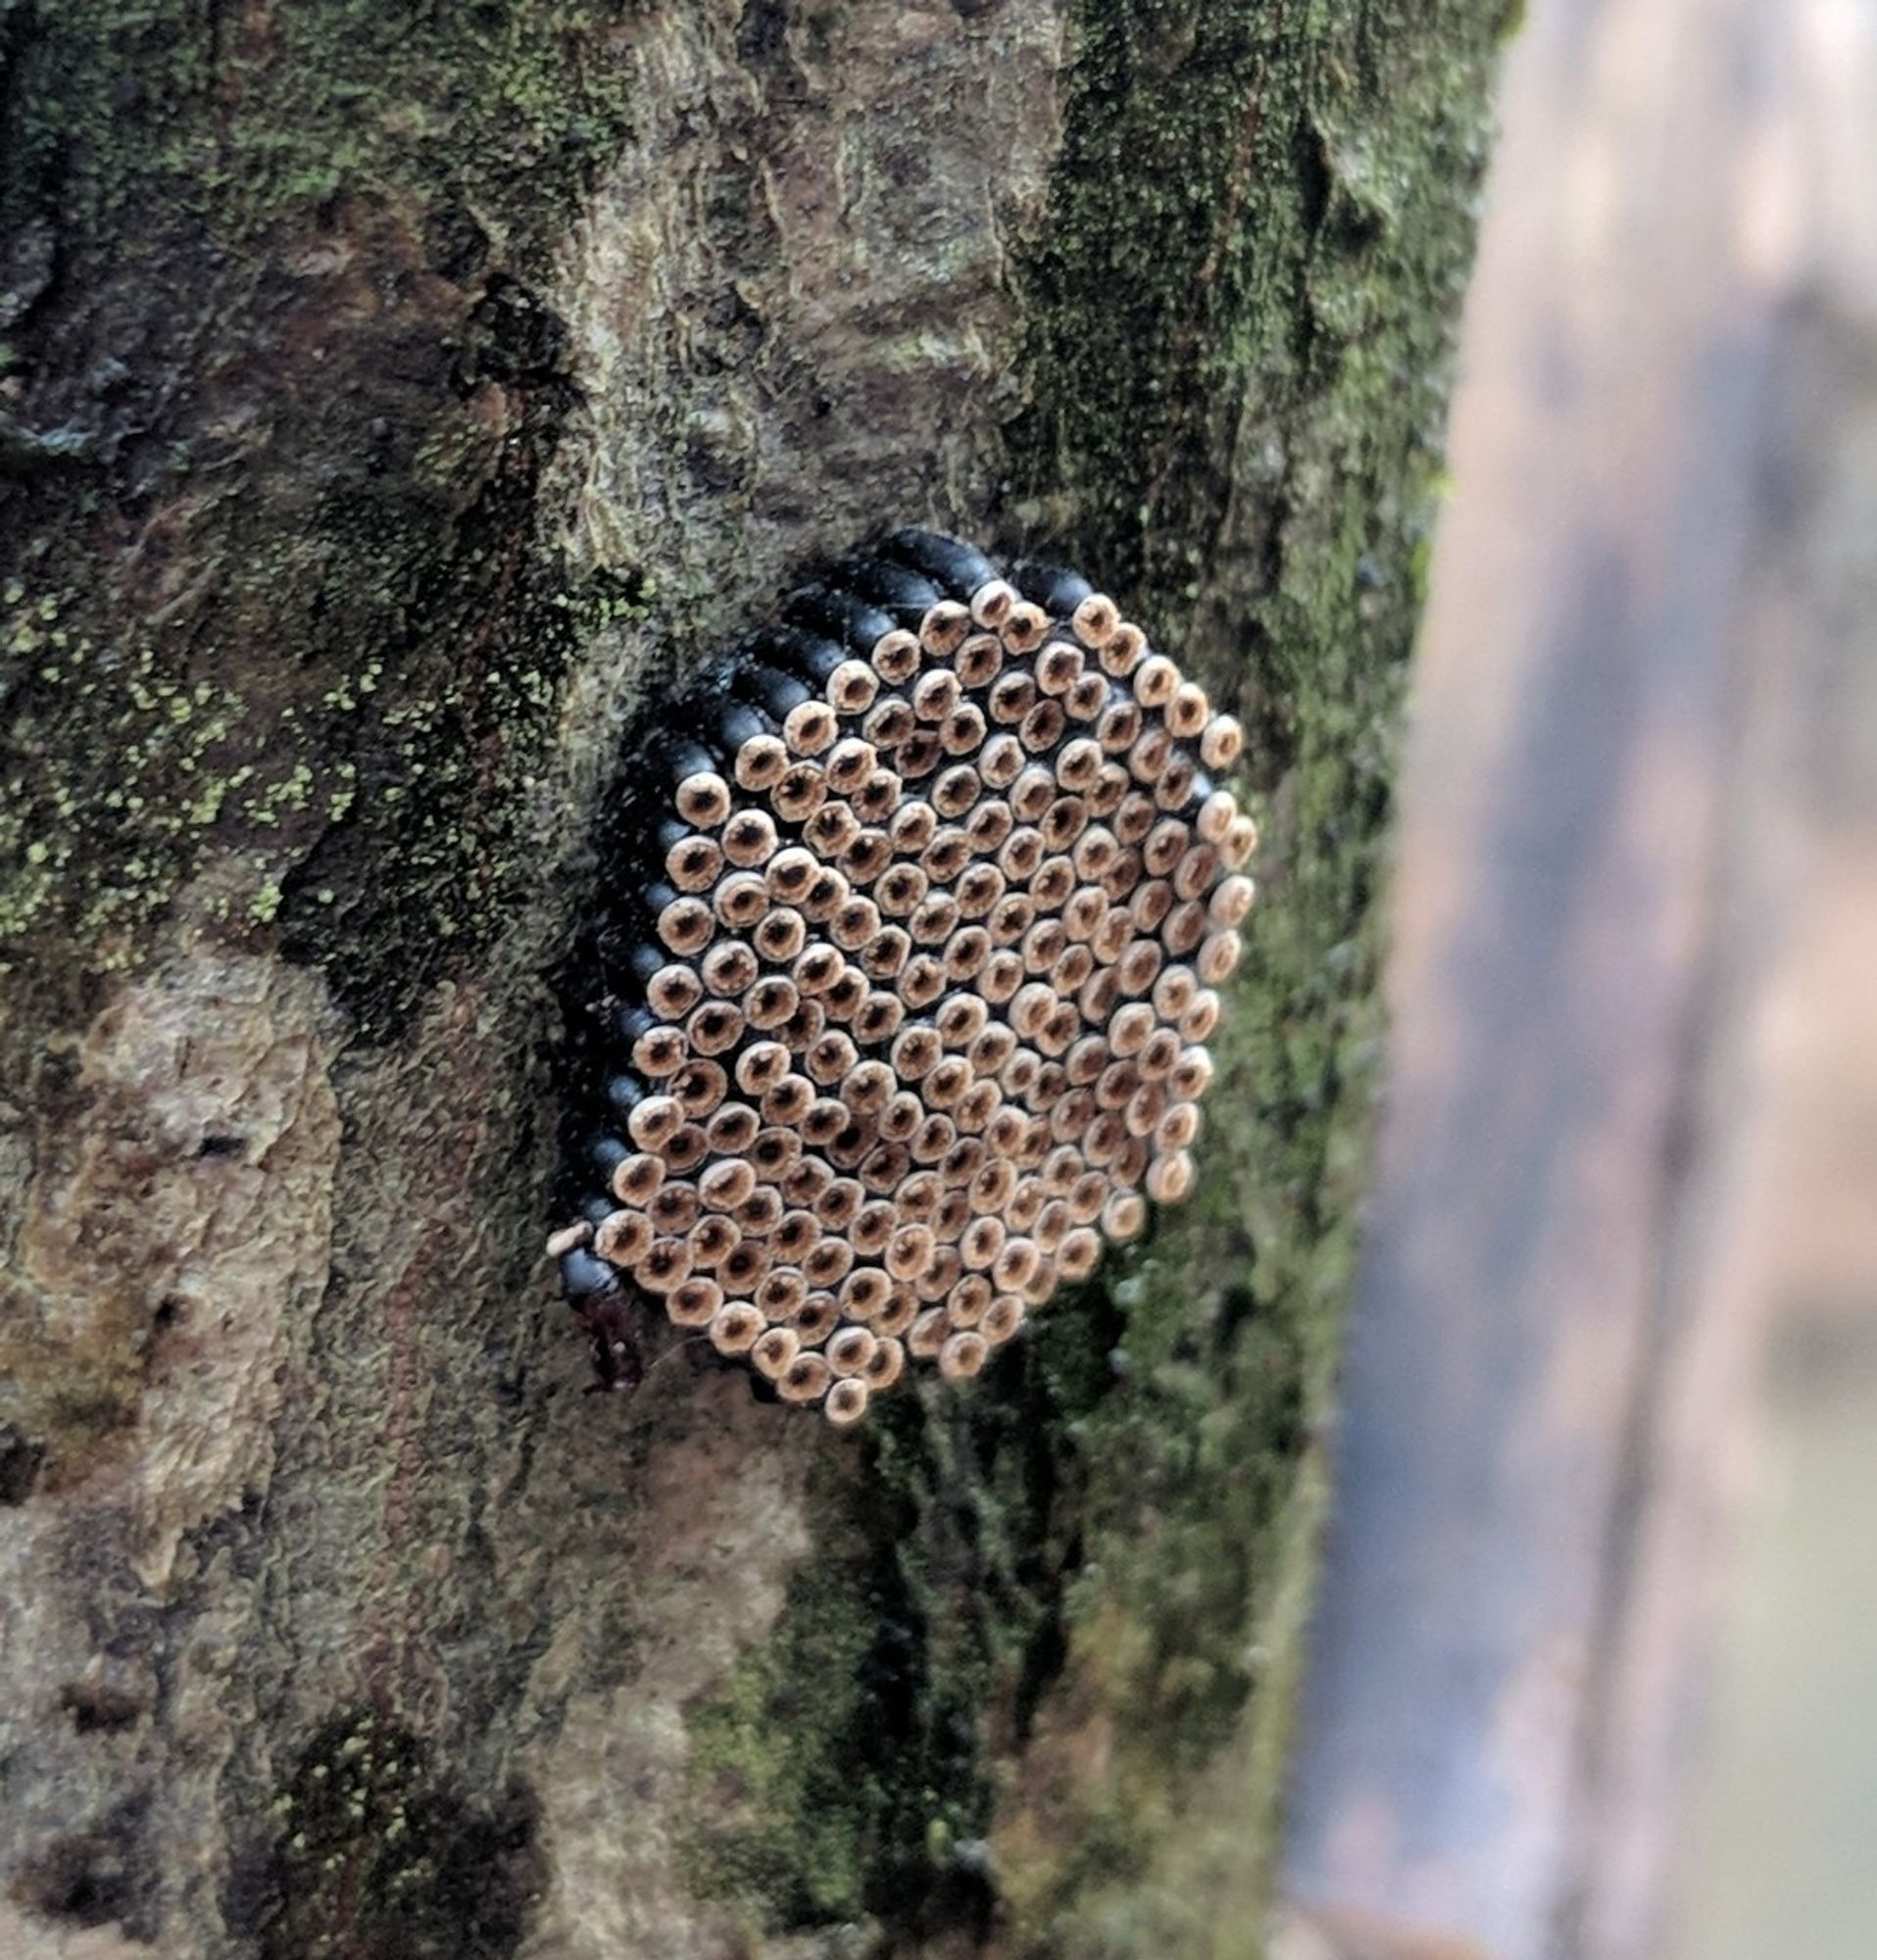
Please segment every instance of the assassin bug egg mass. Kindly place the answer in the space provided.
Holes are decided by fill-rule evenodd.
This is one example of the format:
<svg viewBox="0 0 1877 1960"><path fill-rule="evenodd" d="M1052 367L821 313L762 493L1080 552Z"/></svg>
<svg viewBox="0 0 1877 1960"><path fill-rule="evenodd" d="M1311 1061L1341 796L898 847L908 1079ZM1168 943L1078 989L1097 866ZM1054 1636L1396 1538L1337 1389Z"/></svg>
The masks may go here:
<svg viewBox="0 0 1877 1960"><path fill-rule="evenodd" d="M1244 732L1083 577L1023 565L1006 577L976 549L938 534L906 529L834 566L648 720L604 847L583 1035L594 1088L576 1153L569 1220L549 1242L610 1387L638 1379L626 1311L637 1297L841 1428L914 1366L967 1379L1062 1287L1190 1191L1212 1034L1252 900L1253 823L1215 779L1240 758Z"/></svg>

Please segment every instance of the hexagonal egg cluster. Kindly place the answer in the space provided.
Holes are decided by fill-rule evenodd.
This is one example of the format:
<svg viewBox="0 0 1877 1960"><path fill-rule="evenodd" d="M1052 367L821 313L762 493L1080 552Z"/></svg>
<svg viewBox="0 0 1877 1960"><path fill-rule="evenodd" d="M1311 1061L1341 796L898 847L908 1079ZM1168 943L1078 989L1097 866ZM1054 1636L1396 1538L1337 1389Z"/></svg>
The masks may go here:
<svg viewBox="0 0 1877 1960"><path fill-rule="evenodd" d="M597 937L599 1117L579 1148L577 1216L551 1239L569 1299L587 1311L603 1379L617 1376L617 1319L590 1308L638 1293L773 1384L776 1395L850 1426L914 1364L967 1378L1048 1299L1190 1189L1221 984L1239 961L1256 828L1214 777L1240 757L1243 731L1085 579L1048 567L1018 567L1009 579L971 546L909 529L835 566L661 713L628 766Z"/></svg>

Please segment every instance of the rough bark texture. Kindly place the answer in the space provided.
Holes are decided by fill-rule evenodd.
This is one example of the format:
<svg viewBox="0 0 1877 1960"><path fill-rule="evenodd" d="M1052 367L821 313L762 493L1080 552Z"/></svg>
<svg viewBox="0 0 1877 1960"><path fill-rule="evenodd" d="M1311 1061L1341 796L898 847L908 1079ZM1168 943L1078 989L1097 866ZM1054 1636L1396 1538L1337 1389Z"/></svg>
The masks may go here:
<svg viewBox="0 0 1877 1960"><path fill-rule="evenodd" d="M0 1947L27 1956L1114 1954L1254 1952L1319 1487L1315 1447L1348 1279L1376 1027L1375 902L1396 710L1435 482L1444 360L1471 240L1486 84L1506 0L923 0L531 1L6 0L0 465L4 540L4 1321L0 1323ZM1098 574L1252 725L1265 881L1196 1203L972 1387L901 1396L859 1440L751 1400L742 1377L664 1363L630 1404L596 1396L538 1254L556 1149L556 961L570 942L615 737L652 683L696 662L773 599L789 566L893 517L1053 552Z"/></svg>

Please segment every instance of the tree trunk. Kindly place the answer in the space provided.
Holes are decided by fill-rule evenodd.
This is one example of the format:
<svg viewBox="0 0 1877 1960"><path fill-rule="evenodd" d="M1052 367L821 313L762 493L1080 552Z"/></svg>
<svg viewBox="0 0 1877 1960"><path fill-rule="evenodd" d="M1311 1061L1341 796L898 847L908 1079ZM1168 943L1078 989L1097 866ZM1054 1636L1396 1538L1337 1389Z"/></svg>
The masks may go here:
<svg viewBox="0 0 1877 1960"><path fill-rule="evenodd" d="M0 1591L0 1947L20 1956L463 1956L1253 1953L1321 1494L1319 1441L1352 1250L1377 1035L1377 927L1395 716L1436 482L1445 363L1469 252L1492 53L1507 0L612 0L9 1L0 447L7 706L0 914L6 960ZM601 1396L540 1255L555 1172L560 1023L550 980L581 918L599 793L632 710L771 605L790 567L890 518L1050 553L1092 572L1250 724L1263 886L1194 1203L968 1387L923 1386L856 1437L751 1399L743 1375L661 1362L631 1400Z"/></svg>

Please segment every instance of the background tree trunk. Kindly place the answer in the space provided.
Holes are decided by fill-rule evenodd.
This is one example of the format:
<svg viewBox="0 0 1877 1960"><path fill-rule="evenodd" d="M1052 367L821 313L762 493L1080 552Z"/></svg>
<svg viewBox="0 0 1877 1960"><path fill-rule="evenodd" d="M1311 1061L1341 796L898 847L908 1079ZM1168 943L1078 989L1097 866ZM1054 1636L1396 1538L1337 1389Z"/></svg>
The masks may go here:
<svg viewBox="0 0 1877 1960"><path fill-rule="evenodd" d="M0 468L4 533L4 1321L0 1323L0 1948L22 1955L461 1956L1252 1953L1321 1489L1315 1449L1348 1278L1377 1022L1374 915L1395 716L1437 469L1443 368L1471 240L1487 77L1506 0L6 0ZM631 1402L583 1395L588 1364L539 1258L556 1155L558 1012L547 979L579 918L598 794L630 712L772 603L789 568L886 517L1051 552L1098 575L1251 724L1264 884L1195 1203L970 1388L902 1394L861 1439L752 1402L741 1375L662 1365Z"/></svg>

